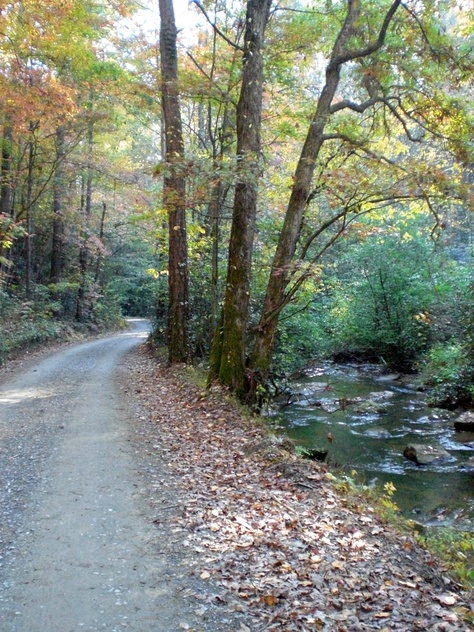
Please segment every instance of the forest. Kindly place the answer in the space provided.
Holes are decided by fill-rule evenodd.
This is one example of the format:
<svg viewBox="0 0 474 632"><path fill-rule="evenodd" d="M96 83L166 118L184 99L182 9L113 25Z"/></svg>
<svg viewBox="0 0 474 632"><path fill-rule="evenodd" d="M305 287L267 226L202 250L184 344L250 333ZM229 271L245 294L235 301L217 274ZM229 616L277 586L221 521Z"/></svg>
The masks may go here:
<svg viewBox="0 0 474 632"><path fill-rule="evenodd" d="M474 402L474 280L472 275L474 184L474 8L470 0L360 0L251 0L247 2L212 0L140 2L129 0L0 1L0 319L0 363L16 350L67 337L72 331L93 332L120 326L125 315L152 318L154 344L167 347L169 363L200 362L208 369L208 383L218 382L254 406L279 389L289 375L315 358L381 362L390 369L421 374L432 403L452 408Z"/></svg>

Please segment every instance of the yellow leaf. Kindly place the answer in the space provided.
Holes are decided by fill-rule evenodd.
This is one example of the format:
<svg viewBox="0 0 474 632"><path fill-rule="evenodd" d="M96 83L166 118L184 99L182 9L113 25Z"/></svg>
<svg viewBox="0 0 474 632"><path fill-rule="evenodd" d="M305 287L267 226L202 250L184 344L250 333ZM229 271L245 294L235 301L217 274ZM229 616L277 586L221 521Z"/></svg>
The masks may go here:
<svg viewBox="0 0 474 632"><path fill-rule="evenodd" d="M278 598L274 595L267 595L262 598L262 599L265 604L265 605L272 606L276 605L278 602Z"/></svg>
<svg viewBox="0 0 474 632"><path fill-rule="evenodd" d="M345 566L344 562L337 560L333 562L332 562L331 566L336 569L343 569Z"/></svg>

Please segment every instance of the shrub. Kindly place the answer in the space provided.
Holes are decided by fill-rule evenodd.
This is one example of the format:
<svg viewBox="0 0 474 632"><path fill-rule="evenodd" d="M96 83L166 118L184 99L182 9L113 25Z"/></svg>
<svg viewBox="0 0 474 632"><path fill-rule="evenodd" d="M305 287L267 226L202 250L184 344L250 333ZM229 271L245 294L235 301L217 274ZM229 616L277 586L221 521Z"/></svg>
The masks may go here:
<svg viewBox="0 0 474 632"><path fill-rule="evenodd" d="M422 370L422 381L429 389L427 400L430 405L449 408L454 408L459 405L468 406L474 404L474 359L463 344L456 342L435 345L430 352Z"/></svg>

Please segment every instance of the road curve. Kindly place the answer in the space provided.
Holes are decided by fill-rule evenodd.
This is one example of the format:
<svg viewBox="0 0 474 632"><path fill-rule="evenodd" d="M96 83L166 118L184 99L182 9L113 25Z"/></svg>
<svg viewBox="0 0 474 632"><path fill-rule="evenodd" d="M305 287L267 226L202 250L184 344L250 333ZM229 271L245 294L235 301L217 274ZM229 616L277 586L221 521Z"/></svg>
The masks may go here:
<svg viewBox="0 0 474 632"><path fill-rule="evenodd" d="M127 410L115 381L117 367L127 352L144 340L148 327L147 321L135 320L128 331L102 339L67 348L47 358L14 379L0 385L0 628L2 632L72 632L104 630L110 631L165 632L176 629L180 605L163 580L166 573L163 560L153 556L151 543L156 537L153 527L145 517L136 498L137 482L132 453L127 437Z"/></svg>

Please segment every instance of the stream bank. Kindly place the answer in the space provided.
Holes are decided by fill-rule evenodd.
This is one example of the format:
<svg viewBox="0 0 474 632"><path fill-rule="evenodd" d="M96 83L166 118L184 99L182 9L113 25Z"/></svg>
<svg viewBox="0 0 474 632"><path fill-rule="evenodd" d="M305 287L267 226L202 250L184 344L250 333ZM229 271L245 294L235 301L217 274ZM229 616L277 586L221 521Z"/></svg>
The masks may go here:
<svg viewBox="0 0 474 632"><path fill-rule="evenodd" d="M417 544L412 534L400 534L382 521L364 495L354 502L353 495L335 487L325 465L297 458L290 452L269 444L267 428L255 419L246 419L218 387L207 391L190 385L187 372L176 367L169 369L143 356L133 361L130 376L144 418L148 419L156 437L149 450L160 457L176 482L176 502L181 514L166 522L175 534L177 547L186 550L193 559L189 570L206 585L199 595L203 620L220 609L222 621L232 613L246 616L240 627L227 627L242 632L296 631L355 632L370 630L409 632L462 632L472 629L471 594L463 591L448 575L440 562Z"/></svg>
<svg viewBox="0 0 474 632"><path fill-rule="evenodd" d="M312 369L292 385L293 396L284 402L276 419L284 432L299 445L308 450L315 449L325 452L330 463L349 472L355 470L368 486L382 487L390 482L397 488L393 498L405 517L430 526L453 526L463 530L472 531L474 523L474 468L472 464L474 453L474 432L457 432L453 424L459 416L449 411L427 407L423 396L406 376L383 374L377 365L342 365L326 362ZM443 457L421 466L407 458L406 446L426 446L443 451Z"/></svg>

